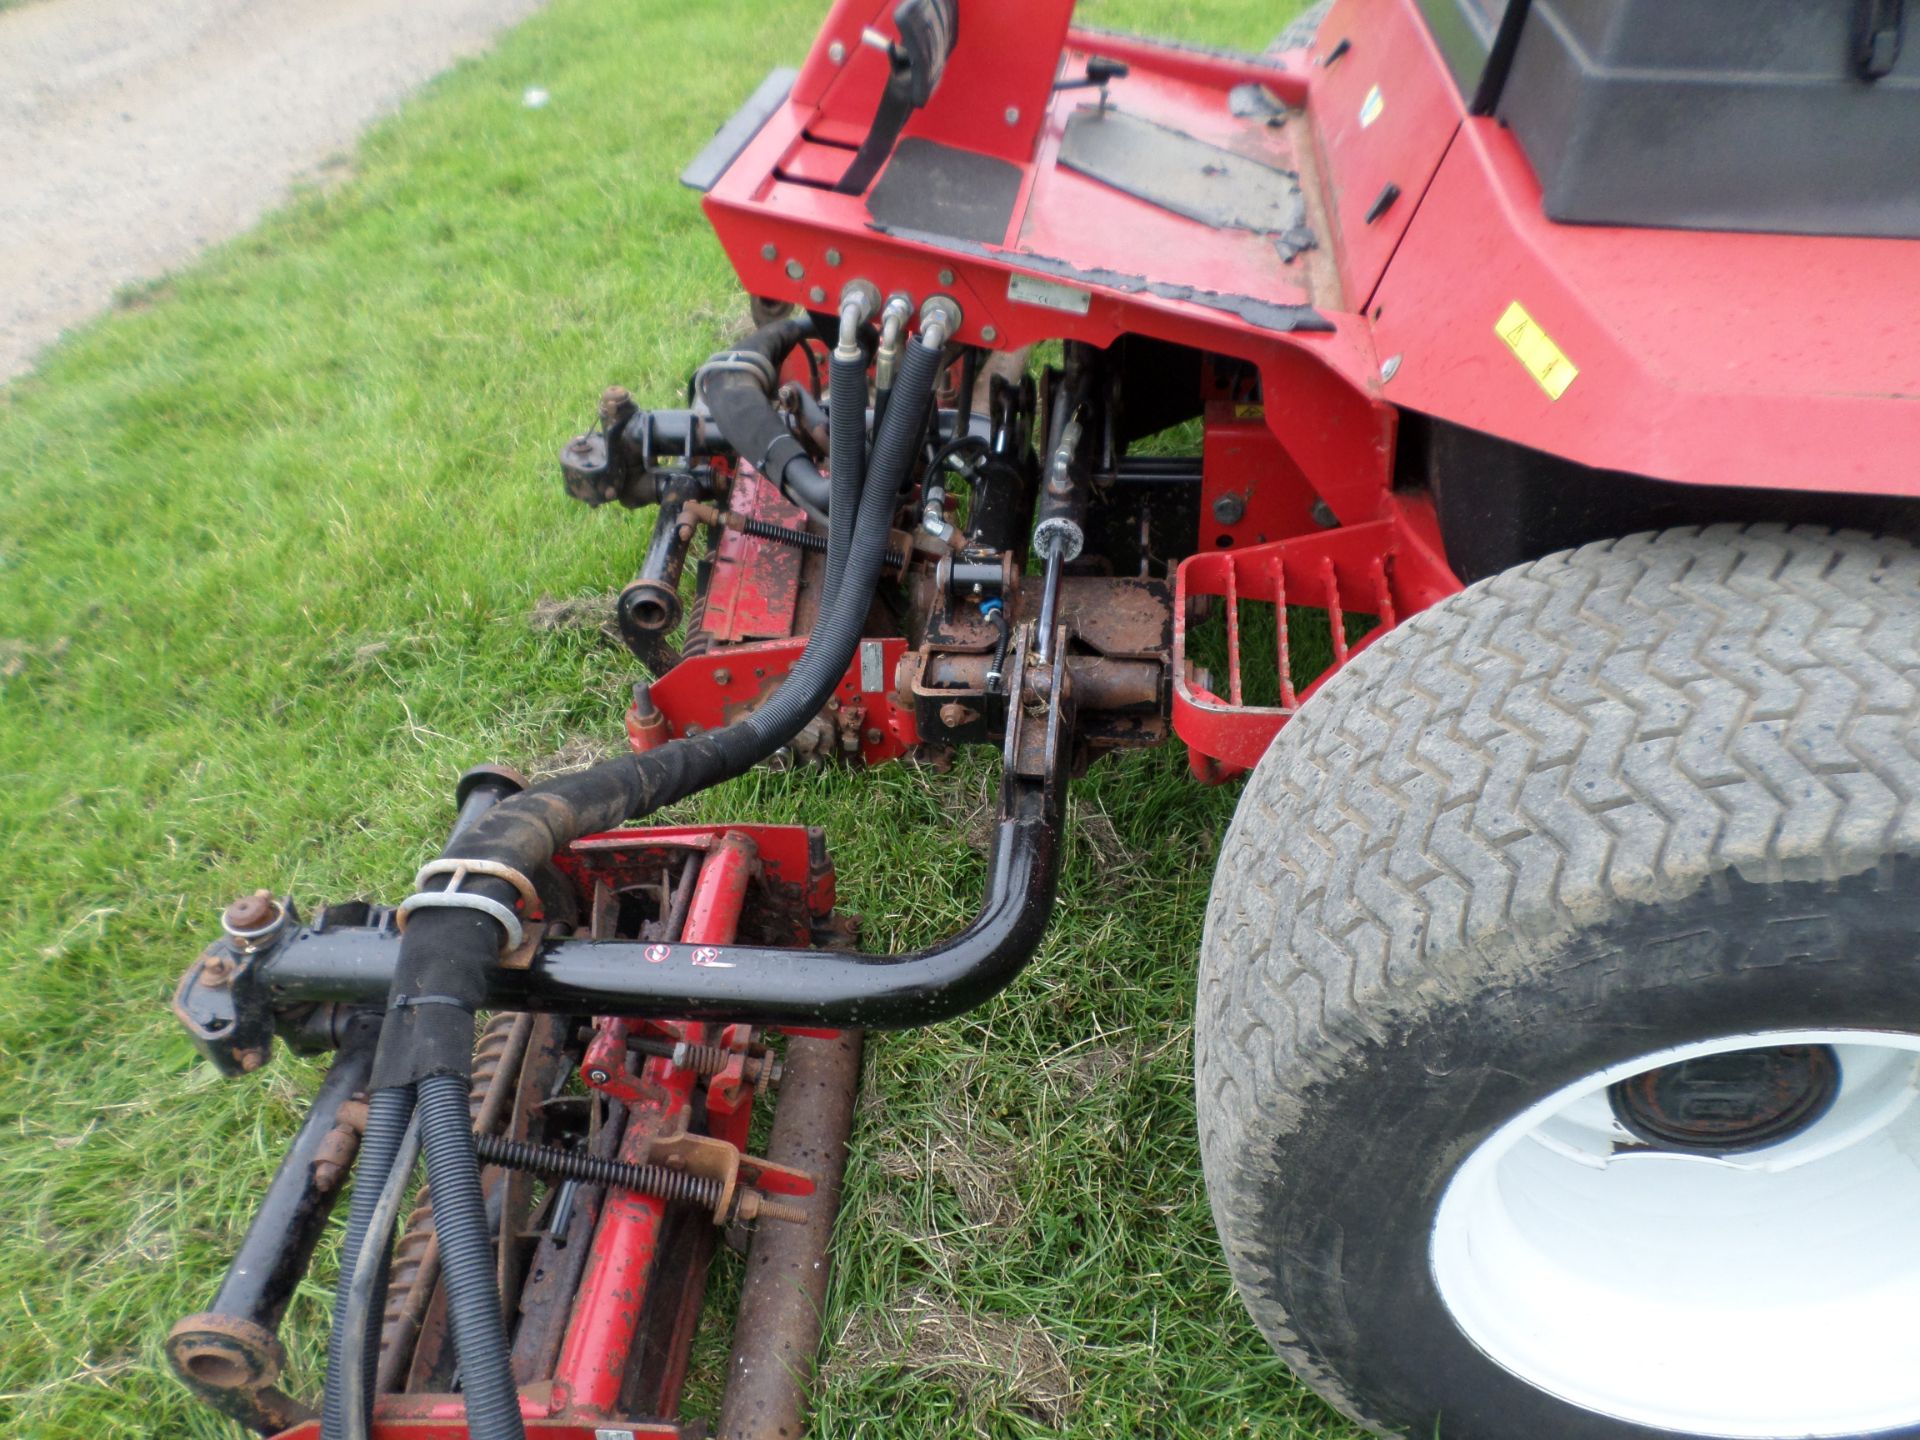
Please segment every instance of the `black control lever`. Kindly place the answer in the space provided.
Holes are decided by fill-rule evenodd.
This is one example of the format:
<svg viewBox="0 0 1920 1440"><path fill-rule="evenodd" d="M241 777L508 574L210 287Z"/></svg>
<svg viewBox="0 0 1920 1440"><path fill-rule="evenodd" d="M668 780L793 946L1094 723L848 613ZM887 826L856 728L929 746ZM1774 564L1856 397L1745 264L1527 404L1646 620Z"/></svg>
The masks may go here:
<svg viewBox="0 0 1920 1440"><path fill-rule="evenodd" d="M875 30L862 34L863 42L886 53L892 70L868 134L835 189L844 194L863 194L888 156L911 114L930 100L957 39L957 0L902 0L893 15L900 42L892 42Z"/></svg>

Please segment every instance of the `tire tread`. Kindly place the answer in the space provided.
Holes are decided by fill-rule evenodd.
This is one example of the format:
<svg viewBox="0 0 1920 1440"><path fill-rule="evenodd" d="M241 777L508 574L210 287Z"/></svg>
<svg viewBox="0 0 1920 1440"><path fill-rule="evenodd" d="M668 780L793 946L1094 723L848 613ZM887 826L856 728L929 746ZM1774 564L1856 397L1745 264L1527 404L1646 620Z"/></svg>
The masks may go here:
<svg viewBox="0 0 1920 1440"><path fill-rule="evenodd" d="M1250 779L1222 848L1205 926L1196 1023L1196 1075L1203 1156L1215 1217L1233 1274L1253 1316L1294 1371L1355 1418L1374 1425L1294 1331L1256 1215L1277 1145L1301 1123L1309 1087L1345 1070L1404 1019L1443 1001L1466 1001L1495 973L1623 907L1674 901L1729 869L1752 881L1839 878L1920 848L1920 761L1912 717L1920 706L1920 552L1903 541L1804 527L1718 526L1630 536L1556 554L1479 583L1402 624L1337 674L1282 732Z"/></svg>

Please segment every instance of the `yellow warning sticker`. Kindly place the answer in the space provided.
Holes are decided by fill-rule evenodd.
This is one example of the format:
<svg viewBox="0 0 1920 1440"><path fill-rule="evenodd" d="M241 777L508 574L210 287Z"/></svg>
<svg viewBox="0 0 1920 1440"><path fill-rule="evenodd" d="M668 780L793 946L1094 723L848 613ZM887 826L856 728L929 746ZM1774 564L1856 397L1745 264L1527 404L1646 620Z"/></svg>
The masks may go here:
<svg viewBox="0 0 1920 1440"><path fill-rule="evenodd" d="M1495 325L1496 333L1546 392L1551 400L1559 400L1580 372L1517 300L1510 304Z"/></svg>
<svg viewBox="0 0 1920 1440"><path fill-rule="evenodd" d="M1250 403L1236 402L1233 406L1234 419L1243 420L1256 420L1264 418L1264 405L1260 403Z"/></svg>

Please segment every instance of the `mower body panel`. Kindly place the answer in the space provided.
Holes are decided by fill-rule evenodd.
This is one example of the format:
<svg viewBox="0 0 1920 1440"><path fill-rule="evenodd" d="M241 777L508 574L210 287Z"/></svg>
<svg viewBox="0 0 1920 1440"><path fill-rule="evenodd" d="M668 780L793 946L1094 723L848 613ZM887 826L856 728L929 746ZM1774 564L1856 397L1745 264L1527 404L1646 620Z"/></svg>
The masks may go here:
<svg viewBox="0 0 1920 1440"><path fill-rule="evenodd" d="M1598 487L1617 475L1723 490L1751 511L1755 492L1838 493L1892 500L1920 495L1920 351L1906 318L1920 313L1920 241L1557 224L1519 137L1472 110L1505 7L1476 0L1338 0L1309 51L1279 56L1228 55L1070 27L1070 2L967 8L943 82L863 194L836 189L875 111L888 61L860 32L891 34L890 4L839 0L784 102L752 105L758 129L706 189L706 212L748 292L819 312L831 310L851 278L915 298L950 294L964 312L958 340L1003 351L1050 339L1109 345L1130 334L1248 363L1258 372L1258 394L1207 397L1199 532L1176 585L1171 714L1202 778L1221 779L1247 768L1298 704L1366 642L1335 645L1331 666L1257 705L1241 693L1242 600L1399 620L1459 587L1430 499L1411 489L1423 457L1398 454L1407 416L1497 439ZM1218 681L1190 661L1187 606L1220 599L1228 609L1227 673ZM875 760L918 739L890 721L861 749ZM1093 86L1094 57L1124 64L1128 73ZM704 681L675 672L661 686L669 698ZM1279 668L1290 650L1280 621Z"/></svg>
<svg viewBox="0 0 1920 1440"><path fill-rule="evenodd" d="M820 310L856 275L915 296L952 293L966 313L959 339L1005 349L1052 337L1104 342L1135 332L1258 363L1276 437L1343 524L1375 519L1389 487L1396 410L1412 410L1598 468L1689 484L1910 495L1920 491L1909 457L1920 447L1920 352L1906 319L1920 312L1920 241L1570 225L1548 219L1539 182L1516 136L1471 108L1418 0L1340 0L1310 55L1229 56L1066 28L1068 4L970 8L941 91L905 128L903 151L865 196L832 191L883 79L885 58L856 42L861 25L888 30L887 5L841 0L790 93L707 193L708 216L749 292ZM1275 236L1192 217L1063 163L1062 143L1091 92L1048 87L1081 71L1091 54L1124 60L1133 72L1109 86L1111 109L1297 175L1305 221L1319 247L1284 260ZM1252 82L1305 113L1278 127L1231 113L1232 88ZM1010 60L970 90L977 57L993 50ZM929 205L924 198L971 186L992 198ZM1000 30L1017 13L1018 42Z"/></svg>
<svg viewBox="0 0 1920 1440"><path fill-rule="evenodd" d="M1374 340L1381 354L1402 357L1388 393L1403 406L1597 468L1693 484L1910 496L1920 493L1920 343L1910 319L1920 313L1920 241L1561 225L1543 215L1540 188L1514 136L1491 119L1465 119L1375 297ZM1499 329L1515 303L1533 320L1533 339L1510 342ZM1572 377L1535 374L1558 353Z"/></svg>

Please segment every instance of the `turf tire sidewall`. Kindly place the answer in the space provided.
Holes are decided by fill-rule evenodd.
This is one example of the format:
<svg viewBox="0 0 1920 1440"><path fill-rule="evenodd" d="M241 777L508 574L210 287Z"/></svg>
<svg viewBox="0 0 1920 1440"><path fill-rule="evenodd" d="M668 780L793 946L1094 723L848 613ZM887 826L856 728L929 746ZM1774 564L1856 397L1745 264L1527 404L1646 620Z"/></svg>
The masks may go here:
<svg viewBox="0 0 1920 1440"><path fill-rule="evenodd" d="M1481 1353L1456 1327L1435 1288L1430 1261L1431 1224L1447 1185L1469 1154L1515 1114L1555 1091L1615 1064L1670 1047L1747 1032L1864 1028L1920 1033L1920 865L1905 863L1835 883L1718 884L1677 905L1639 908L1577 936L1546 958L1510 953L1499 966L1511 983L1492 985L1471 1004L1439 1007L1415 1025L1356 1046L1354 1067L1304 1092L1310 1121L1271 1148L1259 1170L1275 1178L1259 1215L1280 1261L1272 1273L1273 1295L1318 1360L1362 1406L1357 1418L1379 1429L1462 1440L1551 1435L1573 1440L1676 1440L1675 1432L1627 1424L1566 1404L1515 1378ZM1920 1426L1881 1434L1920 1438Z"/></svg>
<svg viewBox="0 0 1920 1440"><path fill-rule="evenodd" d="M1919 1030L1920 736L1920 550L1902 540L1807 527L1722 525L1624 537L1545 557L1479 583L1407 620L1333 676L1277 738L1249 780L1220 854L1202 949L1195 1026L1196 1101L1209 1197L1233 1279L1251 1315L1291 1369L1337 1408L1379 1431L1445 1440L1675 1440L1675 1434L1610 1420L1543 1394L1484 1357L1449 1318L1430 1278L1430 1226L1447 1182L1482 1140L1533 1103L1600 1070L1690 1042L1807 1028Z"/></svg>

